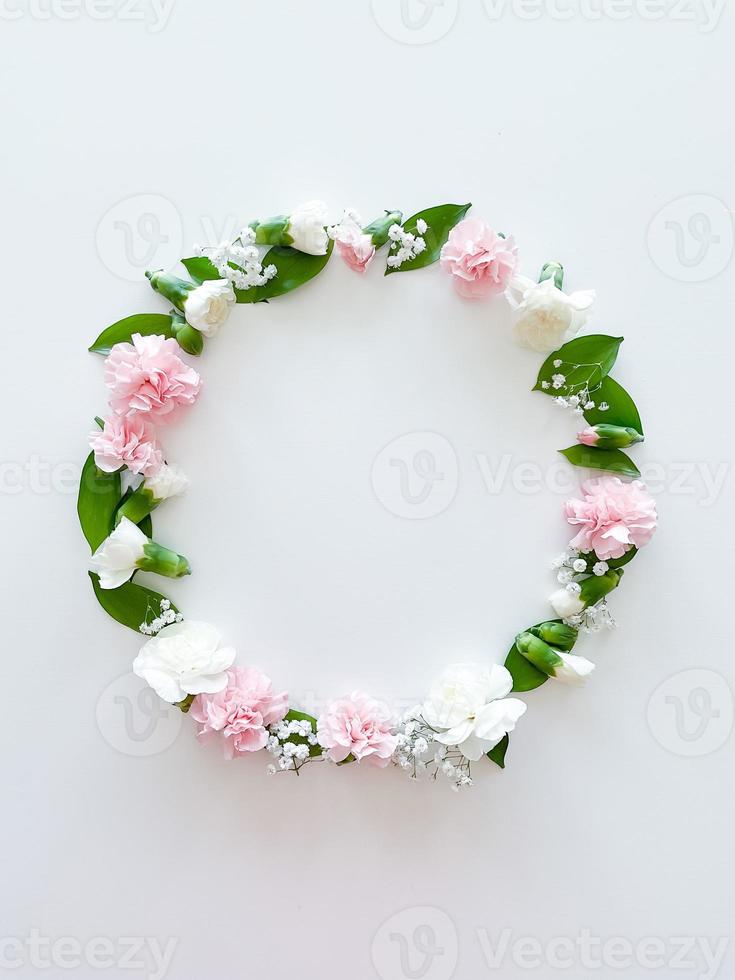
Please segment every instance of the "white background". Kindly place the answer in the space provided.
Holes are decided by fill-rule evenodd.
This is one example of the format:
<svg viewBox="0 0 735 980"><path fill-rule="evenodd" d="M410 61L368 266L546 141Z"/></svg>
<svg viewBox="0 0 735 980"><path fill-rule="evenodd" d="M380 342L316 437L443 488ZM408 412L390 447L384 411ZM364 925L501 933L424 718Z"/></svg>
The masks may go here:
<svg viewBox="0 0 735 980"><path fill-rule="evenodd" d="M708 25L707 3L655 4L561 5L569 18L527 4L497 16L478 0L409 9L406 27L397 1L249 3L176 1L162 13L146 0L114 5L7 1L0 23L3 146L2 281L3 751L1 973L71 975L156 976L150 956L123 974L126 936L176 942L169 980L250 977L471 980L479 978L709 976L701 950L732 929L732 394L732 222L734 156L730 105L733 10ZM658 493L662 529L614 597L618 633L583 641L599 669L582 693L549 684L528 697L529 711L513 737L507 771L478 767L476 789L458 797L444 784L411 784L402 773L311 766L301 776L266 776L263 756L230 764L196 743L190 722L154 708L127 674L140 641L97 608L85 573L87 551L75 518L75 485L92 417L105 409L101 359L85 349L101 329L126 314L166 309L141 278L144 267L169 264L201 242L315 196L364 214L472 200L475 213L517 238L528 275L551 257L566 263L569 288L596 288L600 299L591 328L626 336L616 374L638 399L649 441L636 453ZM190 617L207 619L297 701L312 705L357 686L399 705L420 696L442 665L465 659L502 660L515 632L543 616L554 579L547 563L567 542L557 478L577 479L555 454L574 439L574 420L530 390L540 359L513 346L503 304L464 304L438 268L382 279L379 261L362 280L336 260L313 285L267 306L239 308L198 365L206 382L200 403L165 446L193 478L192 490L156 516L156 538L190 556L196 574L167 589ZM441 495L435 516L414 521L396 482L400 466L373 466L384 446L409 434L387 453L410 467L422 450L433 451ZM584 928L600 942L624 940L589 962L576 942ZM107 937L111 958L77 950L95 937ZM508 949L494 970L484 954L505 934ZM514 944L526 936L544 951L523 960ZM676 963L677 936L699 944ZM735 950L728 950L718 976L732 976Z"/></svg>

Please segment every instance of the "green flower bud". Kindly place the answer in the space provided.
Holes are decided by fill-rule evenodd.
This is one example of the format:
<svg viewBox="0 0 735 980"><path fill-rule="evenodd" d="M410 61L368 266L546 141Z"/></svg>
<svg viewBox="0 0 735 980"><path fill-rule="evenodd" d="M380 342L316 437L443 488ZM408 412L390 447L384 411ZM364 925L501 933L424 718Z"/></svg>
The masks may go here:
<svg viewBox="0 0 735 980"><path fill-rule="evenodd" d="M583 444L603 449L624 449L644 441L643 435L633 428L602 423L588 428L578 434L578 441Z"/></svg>
<svg viewBox="0 0 735 980"><path fill-rule="evenodd" d="M578 638L578 631L560 622L550 621L533 628L530 632L537 636L546 643L555 648L568 652L572 650L575 645Z"/></svg>
<svg viewBox="0 0 735 980"><path fill-rule="evenodd" d="M580 583L581 587L579 598L587 607L595 604L619 586L624 573L622 569L609 569L603 576L593 576Z"/></svg>
<svg viewBox="0 0 735 980"><path fill-rule="evenodd" d="M118 509L115 522L116 527L123 518L127 518L133 523L137 525L157 507L160 501L156 500L149 489L142 485L127 497Z"/></svg>
<svg viewBox="0 0 735 980"><path fill-rule="evenodd" d="M559 262L547 262L543 267L539 279L540 282L553 278L556 286L560 291L563 287L564 273L564 268Z"/></svg>
<svg viewBox="0 0 735 980"><path fill-rule="evenodd" d="M144 555L136 563L136 567L144 571L149 571L172 578L176 578L191 574L191 568L187 559L149 539L143 548Z"/></svg>
<svg viewBox="0 0 735 980"><path fill-rule="evenodd" d="M394 224L401 224L403 216L401 211L386 211L383 216L375 220L363 228L363 232L371 236L373 245L377 248L381 247L387 243L389 228Z"/></svg>
<svg viewBox="0 0 735 980"><path fill-rule="evenodd" d="M280 215L266 219L262 222L256 221L251 222L249 226L255 233L255 243L259 245L293 245L293 238L287 233L290 221L289 216Z"/></svg>
<svg viewBox="0 0 735 980"><path fill-rule="evenodd" d="M175 310L172 314L172 330L178 343L183 350L188 353L197 356L202 353L204 344L204 338L202 333L193 327Z"/></svg>
<svg viewBox="0 0 735 980"><path fill-rule="evenodd" d="M554 649L541 639L529 632L523 632L516 639L516 646L518 650L527 660L544 673L551 677L555 676L556 670L564 665L562 659Z"/></svg>
<svg viewBox="0 0 735 980"><path fill-rule="evenodd" d="M145 275L150 281L153 288L173 304L178 310L183 311L185 302L189 293L197 287L193 284L161 270L154 272L146 271Z"/></svg>

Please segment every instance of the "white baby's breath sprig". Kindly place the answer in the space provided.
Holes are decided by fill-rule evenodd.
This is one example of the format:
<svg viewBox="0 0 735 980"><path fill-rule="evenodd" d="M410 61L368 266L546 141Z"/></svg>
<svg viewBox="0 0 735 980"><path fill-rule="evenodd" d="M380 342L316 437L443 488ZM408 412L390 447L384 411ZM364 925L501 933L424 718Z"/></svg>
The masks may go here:
<svg viewBox="0 0 735 980"><path fill-rule="evenodd" d="M390 226L388 233L390 243L390 253L387 260L388 268L399 268L402 264L415 258L426 250L426 243L423 236L429 228L422 218L417 223L417 234L406 232L402 225L396 223Z"/></svg>

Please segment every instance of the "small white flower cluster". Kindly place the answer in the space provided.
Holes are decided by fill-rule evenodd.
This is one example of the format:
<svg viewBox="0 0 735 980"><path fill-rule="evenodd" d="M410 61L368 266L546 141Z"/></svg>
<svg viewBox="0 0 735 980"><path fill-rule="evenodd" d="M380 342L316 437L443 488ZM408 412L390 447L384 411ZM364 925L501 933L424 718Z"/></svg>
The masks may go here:
<svg viewBox="0 0 735 980"><path fill-rule="evenodd" d="M416 708L406 713L399 725L397 735L397 746L393 756L393 763L408 773L411 779L416 780L423 775L436 780L440 774L449 779L453 790L473 786L470 770L471 764L455 746L447 746L437 743L433 756L430 756L430 747L434 741L435 732L428 726Z"/></svg>
<svg viewBox="0 0 735 980"><path fill-rule="evenodd" d="M585 633L597 633L604 629L615 629L617 624L610 611L607 599L603 598L597 604L588 607L580 614L570 617L565 623Z"/></svg>
<svg viewBox="0 0 735 980"><path fill-rule="evenodd" d="M277 267L273 264L263 267L259 250L254 244L255 232L249 228L245 228L233 243L225 241L214 247L195 246L194 250L196 255L201 257L206 256L215 267L222 278L227 279L236 289L247 290L256 286L263 286L277 275Z"/></svg>
<svg viewBox="0 0 735 980"><path fill-rule="evenodd" d="M282 721L268 728L269 735L266 750L277 759L277 766L272 764L267 767L268 774L275 774L278 770L285 771L291 770L296 772L312 758L311 749L319 744L311 721L291 719Z"/></svg>
<svg viewBox="0 0 735 980"><path fill-rule="evenodd" d="M398 222L390 226L388 235L391 242L387 265L391 268L398 268L405 262L413 259L426 250L426 243L423 236L429 228L423 219L418 219L417 224L417 235L407 232Z"/></svg>
<svg viewBox="0 0 735 980"><path fill-rule="evenodd" d="M598 577L605 575L610 568L607 562L598 560L592 564L591 559L583 558L576 549L571 548L553 560L552 567L557 570L557 579L571 595L580 595L581 589L577 576L591 574ZM565 624L587 633L598 632L603 629L614 629L617 625L609 610L607 599L603 598L595 604L587 607L580 613L564 620Z"/></svg>
<svg viewBox="0 0 735 980"><path fill-rule="evenodd" d="M591 389L587 384L575 392L571 390L565 394L560 394L554 398L554 402L562 408L570 409L578 416L583 416L585 411L590 411L596 408L603 413L609 410L609 404L603 400L598 406L593 397L600 385ZM558 372L551 376L551 381L546 380L542 381L542 389L546 391L557 391L562 392L567 388L571 389L575 386L567 384L567 376L558 370L564 366L564 362L560 359L556 359L553 363ZM569 365L573 370L581 365Z"/></svg>
<svg viewBox="0 0 735 980"><path fill-rule="evenodd" d="M140 624L139 629L144 635L153 636L166 626L174 623L183 621L183 615L174 611L171 607L170 600L163 598L160 602L160 614L148 623L146 613L146 621Z"/></svg>

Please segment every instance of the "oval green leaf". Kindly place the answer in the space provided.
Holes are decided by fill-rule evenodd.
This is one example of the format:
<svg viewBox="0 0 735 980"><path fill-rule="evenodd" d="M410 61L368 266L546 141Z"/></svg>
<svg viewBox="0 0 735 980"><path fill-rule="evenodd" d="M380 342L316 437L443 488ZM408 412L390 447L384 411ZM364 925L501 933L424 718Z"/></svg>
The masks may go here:
<svg viewBox="0 0 735 980"><path fill-rule="evenodd" d="M160 602L167 597L159 593L129 581L117 589L107 590L100 588L98 576L89 572L96 598L101 606L112 618L139 633L141 624L150 622L160 615ZM171 608L175 612L179 611L172 603Z"/></svg>
<svg viewBox="0 0 735 980"><path fill-rule="evenodd" d="M619 449L608 450L577 444L567 449L558 451L563 455L575 466L607 471L634 478L640 477L640 472L633 461Z"/></svg>
<svg viewBox="0 0 735 980"><path fill-rule="evenodd" d="M583 412L590 425L594 425L607 423L620 426L633 428L643 436L643 430L640 415L634 401L627 391L617 382L613 378L608 376L602 382L601 386L594 395L595 408ZM605 411L601 411L598 406L606 403L610 407Z"/></svg>
<svg viewBox="0 0 735 980"><path fill-rule="evenodd" d="M133 334L138 333L143 336L156 335L163 335L170 338L175 336L172 327L172 319L170 315L164 314L138 314L120 320L104 330L89 348L89 351L107 355L114 345L123 342L130 342Z"/></svg>
<svg viewBox="0 0 735 980"><path fill-rule="evenodd" d="M106 474L95 465L94 454L91 452L84 465L81 476L77 507L78 517L84 534L93 552L100 546L114 527L114 516L121 497L121 484L119 472Z"/></svg>
<svg viewBox="0 0 735 980"><path fill-rule="evenodd" d="M217 280L221 278L219 272L206 256L182 259L181 261L189 274L190 278L198 285L205 281L212 280Z"/></svg>
<svg viewBox="0 0 735 980"><path fill-rule="evenodd" d="M574 394L586 387L592 390L597 388L607 376L616 361L620 346L624 338L604 335L590 335L572 340L548 356L541 369L534 389L552 396L562 396ZM565 375L565 385L554 389L552 379L554 375ZM561 365L555 367L555 361L562 361Z"/></svg>
<svg viewBox="0 0 735 980"><path fill-rule="evenodd" d="M463 205L447 204L426 209L413 215L404 222L403 227L405 231L418 235L416 224L422 218L428 227L426 232L422 235L426 243L426 249L412 260L404 262L400 267L394 268L386 267L385 276L397 272L403 272L426 267L437 261L443 246L446 242L453 227L463 219L471 207L471 203Z"/></svg>
<svg viewBox="0 0 735 980"><path fill-rule="evenodd" d="M309 255L287 246L272 246L262 259L262 266L275 265L277 269L277 275L264 285L253 287L247 290L235 290L238 303L253 303L266 301L294 290L317 276L325 267L331 256L334 243L330 239L326 255L320 256Z"/></svg>

